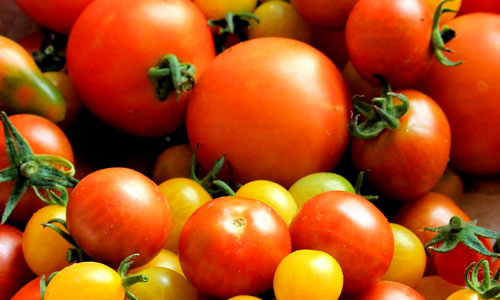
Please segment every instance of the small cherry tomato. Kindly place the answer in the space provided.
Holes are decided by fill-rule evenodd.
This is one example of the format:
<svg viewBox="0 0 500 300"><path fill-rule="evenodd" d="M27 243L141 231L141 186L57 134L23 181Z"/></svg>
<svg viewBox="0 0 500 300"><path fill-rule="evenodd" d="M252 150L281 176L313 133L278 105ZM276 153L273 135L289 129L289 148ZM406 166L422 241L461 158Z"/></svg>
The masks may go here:
<svg viewBox="0 0 500 300"><path fill-rule="evenodd" d="M144 265L130 270L130 273L137 273L145 269L154 267L158 267L170 269L184 276L181 268L180 263L178 256L174 253L165 249L162 249L159 254L148 263Z"/></svg>
<svg viewBox="0 0 500 300"><path fill-rule="evenodd" d="M326 28L344 28L350 12L358 0L338 0L334 1L326 0L292 0L291 2L301 16L310 24Z"/></svg>
<svg viewBox="0 0 500 300"><path fill-rule="evenodd" d="M137 284L130 287L130 292L140 300L162 300L166 299L187 300L198 300L196 289L189 283L189 281L178 273L170 269L159 267L151 267L132 274L137 275L144 275L148 277L148 282Z"/></svg>
<svg viewBox="0 0 500 300"><path fill-rule="evenodd" d="M37 277L28 283L19 290L17 292L10 300L41 300L40 285L40 283L41 277Z"/></svg>
<svg viewBox="0 0 500 300"><path fill-rule="evenodd" d="M360 294L348 299L349 300L414 300L427 300L422 296L417 291L410 287L401 283L389 281L380 281L366 291Z"/></svg>
<svg viewBox="0 0 500 300"><path fill-rule="evenodd" d="M191 160L193 153L191 149L188 144L179 144L168 148L158 155L154 163L152 177L155 182L159 184L169 179L179 177L187 178L191 177L189 172Z"/></svg>
<svg viewBox="0 0 500 300"><path fill-rule="evenodd" d="M227 13L239 13L243 12L250 13L254 10L257 5L258 0L194 0L194 2L203 13L208 20L213 19L221 19L225 17Z"/></svg>
<svg viewBox="0 0 500 300"><path fill-rule="evenodd" d="M426 300L445 300L449 296L455 292L464 288L463 286L454 285L445 280L438 275L430 275L422 278L413 289L417 290Z"/></svg>

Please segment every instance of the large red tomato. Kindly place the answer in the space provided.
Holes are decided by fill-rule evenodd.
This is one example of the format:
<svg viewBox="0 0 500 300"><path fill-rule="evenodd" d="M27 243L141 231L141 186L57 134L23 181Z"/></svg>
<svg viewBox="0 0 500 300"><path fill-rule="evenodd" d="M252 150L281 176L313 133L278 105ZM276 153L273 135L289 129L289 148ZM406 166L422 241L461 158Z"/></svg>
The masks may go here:
<svg viewBox="0 0 500 300"><path fill-rule="evenodd" d="M67 208L67 223L70 234L85 253L95 260L117 267L127 256L137 253L141 255L134 259L134 267L140 266L150 261L158 254L165 244L170 230L171 221L170 210L167 201L158 187L153 181L136 171L125 168L107 168L91 173L81 180L71 193Z"/></svg>
<svg viewBox="0 0 500 300"><path fill-rule="evenodd" d="M0 225L0 300L8 300L24 285L35 276L28 267L24 259L22 249L22 232L12 226L3 224L4 225Z"/></svg>
<svg viewBox="0 0 500 300"><path fill-rule="evenodd" d="M405 90L397 92L406 96L410 104L409 110L400 120L399 128L395 130L386 129L377 137L368 140L354 138L351 145L352 160L358 171L371 170L367 175L367 180L379 191L384 195L391 198L401 200L414 199L421 197L432 189L440 179L444 172L448 163L451 143L450 128L446 116L440 108L431 98L420 92L413 90Z"/></svg>
<svg viewBox="0 0 500 300"><path fill-rule="evenodd" d="M457 32L457 37L450 42L448 46L454 50L456 54L450 54L449 59L465 61L455 68L446 68L435 61L421 86L422 90L435 100L444 111L450 123L452 138L450 158L451 163L457 170L475 174L494 174L500 172L500 126L496 123L500 116L500 86L496 80L500 75L500 53L498 49L498 37L500 33L500 14L476 13L461 16L450 21L446 24Z"/></svg>
<svg viewBox="0 0 500 300"><path fill-rule="evenodd" d="M210 169L213 161L224 155L231 166L235 181L243 183L253 180L266 179L288 187L300 178L311 173L333 170L344 152L348 142L348 121L350 106L350 100L345 84L339 71L329 59L319 51L304 43L295 40L283 38L260 38L241 43L220 54L209 67L200 79L190 97L186 122L189 139L192 147L199 143L198 159L204 169Z"/></svg>
<svg viewBox="0 0 500 300"><path fill-rule="evenodd" d="M215 199L205 204L195 211L185 224L181 233L178 246L178 253L182 269L187 278L197 289L200 293L224 299L239 295L255 295L272 288L274 272L282 259L291 252L291 240L287 226L276 211L259 201L240 197L224 197Z"/></svg>
<svg viewBox="0 0 500 300"><path fill-rule="evenodd" d="M186 106L185 95L178 96L176 92L170 92L165 100L162 94L155 95L155 84L148 74L150 68L157 66L167 54L174 54L181 63L191 63L196 67L195 77L200 76L215 54L211 33L205 18L201 12L191 1L181 0L96 0L88 6L78 19L69 37L67 52L68 69L76 91L84 105L102 120L121 130L131 134L145 136L161 136L172 132L184 123ZM163 81L157 87L172 88L172 82ZM186 75L190 70L181 70L181 76ZM184 84L190 85L191 80L187 79ZM163 65L171 65L164 61Z"/></svg>
<svg viewBox="0 0 500 300"><path fill-rule="evenodd" d="M50 121L42 117L29 114L19 114L8 117L14 126L26 140L30 145L35 154L40 154L51 155L61 157L73 163L74 158L71 144L63 131L56 125ZM23 196L9 218L10 220L24 224L31 218L32 214L45 205L36 195L30 187ZM14 186L14 182L10 181L0 183L0 211L4 210L5 205ZM9 166L3 130L3 127L0 123L0 170Z"/></svg>
<svg viewBox="0 0 500 300"><path fill-rule="evenodd" d="M317 195L306 202L297 213L290 226L293 250L306 249L321 250L330 254L340 263L344 276L343 292L349 294L358 293L375 284L386 272L391 264L394 248L394 240L390 224L381 211L370 202L357 194L341 191L331 191Z"/></svg>

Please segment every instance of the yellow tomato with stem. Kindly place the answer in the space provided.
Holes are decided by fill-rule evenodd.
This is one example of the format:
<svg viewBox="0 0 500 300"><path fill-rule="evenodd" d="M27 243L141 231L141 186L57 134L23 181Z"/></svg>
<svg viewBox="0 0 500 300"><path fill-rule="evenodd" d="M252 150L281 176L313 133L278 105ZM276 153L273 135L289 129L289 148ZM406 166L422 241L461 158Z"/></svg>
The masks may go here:
<svg viewBox="0 0 500 300"><path fill-rule="evenodd" d="M159 254L148 263L144 265L137 268L131 269L130 272L134 274L145 269L155 267L160 267L170 269L184 276L180 263L179 258L177 254L171 251L164 249L162 249Z"/></svg>
<svg viewBox="0 0 500 300"><path fill-rule="evenodd" d="M257 5L258 0L194 0L194 2L203 13L208 20L213 19L221 19L225 17L227 13L239 13L243 12L250 13L254 10Z"/></svg>
<svg viewBox="0 0 500 300"><path fill-rule="evenodd" d="M458 291L457 291L449 296L446 300L482 300L485 298L480 297L475 291L468 289L462 289Z"/></svg>
<svg viewBox="0 0 500 300"><path fill-rule="evenodd" d="M154 267L141 270L136 274L147 276L149 281L131 286L129 291L140 300L163 300L167 299L184 300L198 300L196 289L190 284L188 280L176 272L170 269L159 267Z"/></svg>

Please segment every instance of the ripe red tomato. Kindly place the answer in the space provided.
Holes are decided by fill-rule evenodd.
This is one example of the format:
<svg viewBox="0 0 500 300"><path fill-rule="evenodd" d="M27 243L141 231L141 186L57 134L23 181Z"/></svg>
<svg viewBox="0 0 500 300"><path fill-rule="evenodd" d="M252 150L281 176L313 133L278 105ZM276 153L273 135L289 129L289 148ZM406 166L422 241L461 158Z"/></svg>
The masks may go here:
<svg viewBox="0 0 500 300"><path fill-rule="evenodd" d="M41 277L37 277L25 285L20 289L17 292L10 300L41 300L40 285L40 283Z"/></svg>
<svg viewBox="0 0 500 300"><path fill-rule="evenodd" d="M73 163L74 159L72 147L64 132L56 125L50 121L42 117L29 114L19 114L8 117L11 122L30 145L35 154L46 154L61 157ZM27 222L36 211L46 205L36 195L30 187L23 196L9 218L11 220L25 225ZM4 210L5 205L14 186L14 182L0 182L0 211ZM2 133L0 136L0 169L8 167L9 163L6 151L5 141L3 133L3 127L0 123L0 129Z"/></svg>
<svg viewBox="0 0 500 300"><path fill-rule="evenodd" d="M76 91L84 105L93 113L107 123L130 134L145 136L161 136L172 132L184 123L186 106L185 95L176 100L177 94L172 91L164 101L160 101L155 94L155 85L148 75L148 70L157 65L167 54L174 54L181 62L193 64L196 68L195 77L200 76L215 54L212 36L205 18L199 9L191 1L179 0L148 0L144 1L128 0L117 0L105 1L97 0L89 5L76 22L68 40L67 55L68 70ZM171 83L164 84L171 87Z"/></svg>
<svg viewBox="0 0 500 300"><path fill-rule="evenodd" d="M497 38L500 34L500 14L477 13L464 15L450 21L446 24L457 32L457 37L447 44L456 53L448 55L450 59L465 61L462 65L452 68L447 68L434 61L431 68L420 88L436 101L444 111L449 121L452 135L452 140L450 157L452 166L456 169L465 172L475 174L495 174L500 172L500 138L500 128L496 122L500 117L500 111L497 106L500 98L500 86L496 80L500 75L500 55Z"/></svg>
<svg viewBox="0 0 500 300"><path fill-rule="evenodd" d="M178 253L182 269L187 278L197 289L200 293L222 299L226 299L239 295L255 295L265 291L272 287L275 270L282 259L291 252L291 240L287 226L276 211L259 201L240 197L221 197L213 200L205 204L195 211L185 224L181 233L178 246Z"/></svg>
<svg viewBox="0 0 500 300"><path fill-rule="evenodd" d="M394 248L394 240L390 224L381 211L370 202L357 194L341 191L330 191L317 195L309 200L299 209L290 226L293 250L306 249L321 250L330 254L340 263L344 276L343 293L358 293L368 288L381 279L388 269L392 260Z"/></svg>
<svg viewBox="0 0 500 300"><path fill-rule="evenodd" d="M323 0L292 0L291 2L297 11L309 24L319 26L325 28L335 28L340 29L344 27L348 18L350 12L358 0L339 0L335 1Z"/></svg>
<svg viewBox="0 0 500 300"><path fill-rule="evenodd" d="M351 146L352 161L358 171L370 170L366 177L368 182L382 194L388 197L399 200L415 199L421 197L432 189L440 179L446 168L448 162L451 142L450 129L446 116L440 108L431 98L420 92L413 90L396 91L406 96L410 103L410 109L400 120L400 127L395 130L385 130L377 137L367 140L354 137Z"/></svg>
<svg viewBox="0 0 500 300"><path fill-rule="evenodd" d="M4 224L0 226L0 300L9 300L18 290L35 276L28 267L24 259L22 249L22 232L14 227Z"/></svg>
<svg viewBox="0 0 500 300"><path fill-rule="evenodd" d="M487 12L500 13L500 3L496 0L462 0L462 4L458 13L458 15L471 14L469 13L480 12Z"/></svg>
<svg viewBox="0 0 500 300"><path fill-rule="evenodd" d="M109 168L99 170L90 174L81 180L74 189L70 196L67 208L67 223L69 231L78 245L94 260L108 264L115 267L128 256L136 253L141 254L134 259L134 267L138 267L150 261L158 254L165 244L170 230L171 218L168 203L156 184L147 177L136 171L124 168Z"/></svg>
<svg viewBox="0 0 500 300"><path fill-rule="evenodd" d="M412 300L425 300L425 298L412 288L404 284L396 282L388 281L379 281L372 287L368 290L352 298L348 298L348 300Z"/></svg>
<svg viewBox="0 0 500 300"><path fill-rule="evenodd" d="M224 155L230 164L236 182L244 183L254 180L262 179L275 182L287 188L301 177L316 172L329 171L335 167L343 154L349 140L348 129L348 116L350 108L350 99L344 82L339 71L329 59L319 51L304 43L295 40L283 38L260 38L241 43L220 54L209 67L200 79L190 97L186 122L189 139L192 148L199 143L198 158L203 169L210 169L213 161Z"/></svg>
<svg viewBox="0 0 500 300"><path fill-rule="evenodd" d="M370 82L378 83L373 74L384 76L393 87L407 87L426 74L430 67L432 59L432 52L430 47L432 26L432 17L428 7L424 0L382 0L378 1L366 0L360 0L351 12L346 27L346 37L348 50L351 61L361 77Z"/></svg>

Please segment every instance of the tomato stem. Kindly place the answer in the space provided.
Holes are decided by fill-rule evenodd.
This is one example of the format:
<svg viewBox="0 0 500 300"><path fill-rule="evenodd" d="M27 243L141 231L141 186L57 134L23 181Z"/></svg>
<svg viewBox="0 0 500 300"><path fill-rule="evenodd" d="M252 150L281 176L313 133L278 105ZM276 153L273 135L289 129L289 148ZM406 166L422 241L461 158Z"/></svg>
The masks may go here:
<svg viewBox="0 0 500 300"><path fill-rule="evenodd" d="M126 274L133 263L132 258L139 256L140 255L136 253L129 256L122 261L118 269L119 274L122 279L122 284L125 289L126 297L131 300L138 300L138 298L129 291L129 287L137 283L144 282L148 282L148 277L145 275L133 275L127 276Z"/></svg>
<svg viewBox="0 0 500 300"><path fill-rule="evenodd" d="M453 0L442 0L437 7L433 17L432 33L431 38L431 45L437 60L442 64L446 66L457 66L463 63L463 61L455 62L451 61L444 55L443 51L445 52L454 53L451 49L445 47L445 43L449 41L455 37L455 31L447 26L444 26L442 32L440 29L440 19L442 14L448 12L455 12L457 11L447 8L443 8L443 6L446 2L455 1Z"/></svg>
<svg viewBox="0 0 500 300"><path fill-rule="evenodd" d="M57 218L49 220L48 222L40 224L44 227L48 227L55 231L64 239L71 245L74 247L67 250L66 256L66 260L70 263L77 262L90 261L92 260L79 246L73 238L68 232L69 232L66 221L62 219ZM64 231L60 228L52 224L55 223L62 225L66 231Z"/></svg>
<svg viewBox="0 0 500 300"><path fill-rule="evenodd" d="M195 83L195 73L196 69L193 64L180 62L174 54L168 54L161 59L158 65L150 68L148 72L149 78L153 81L155 88L155 94L158 100L165 101L171 92L175 92L177 95L177 100L178 102L182 92L186 92L192 89Z"/></svg>
<svg viewBox="0 0 500 300"><path fill-rule="evenodd" d="M259 18L255 14L243 12L237 13L228 12L223 19L212 19L207 21L210 27L219 26L219 31L214 37L215 44L217 53L220 53L225 50L227 39L230 34L236 34L240 41L244 41L248 40L248 36L245 30L247 28L250 26L252 20L258 23L260 22Z"/></svg>
<svg viewBox="0 0 500 300"><path fill-rule="evenodd" d="M42 72L50 72L52 71L56 72L61 71L64 67L66 63L66 56L64 52L67 42L67 36L47 29L42 29L45 36L41 43L40 50L34 51L32 55L33 59Z"/></svg>
<svg viewBox="0 0 500 300"><path fill-rule="evenodd" d="M474 262L467 268L464 276L465 282L468 288L476 292L480 297L480 299L496 299L500 298L500 284L498 280L500 276L500 269L496 272L493 278L491 279L489 262L485 259L481 259L477 264ZM482 270L483 278L481 282L479 280L480 269L482 266Z"/></svg>
<svg viewBox="0 0 500 300"><path fill-rule="evenodd" d="M361 192L361 188L363 184L365 174L371 171L369 169L359 173L355 184L355 192L356 194L361 196L371 202L375 202L378 198L378 196L376 195L362 195Z"/></svg>

